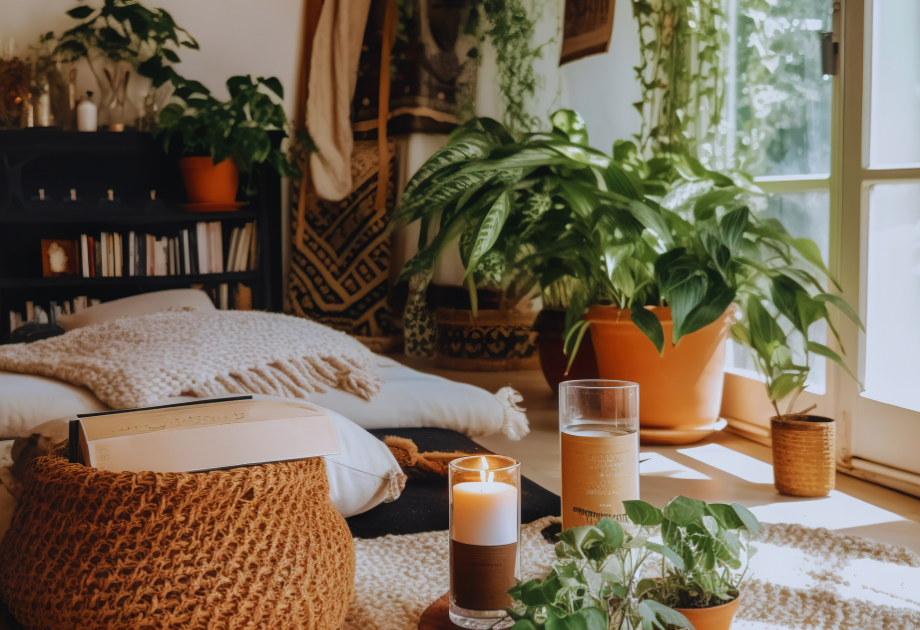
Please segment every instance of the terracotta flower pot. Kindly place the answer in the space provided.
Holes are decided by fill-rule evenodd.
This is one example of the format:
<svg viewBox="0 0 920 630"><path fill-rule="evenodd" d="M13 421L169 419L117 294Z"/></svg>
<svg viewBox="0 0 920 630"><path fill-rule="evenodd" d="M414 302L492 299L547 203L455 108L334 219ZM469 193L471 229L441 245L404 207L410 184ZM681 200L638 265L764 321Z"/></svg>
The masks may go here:
<svg viewBox="0 0 920 630"><path fill-rule="evenodd" d="M494 309L479 309L477 318L473 319L471 310L437 307L435 314L437 333L437 351L435 359L435 366L450 369L480 371L497 371L535 369L539 367L539 355L535 344L536 332L532 329L536 314Z"/></svg>
<svg viewBox="0 0 920 630"><path fill-rule="evenodd" d="M564 374L569 360L564 351L564 335L565 311L543 309L537 316L533 327L537 334L536 344L539 350L540 365L545 378L551 389L558 394L558 385L565 380L586 380L598 378L597 360L592 342L590 329L586 332L568 375Z"/></svg>
<svg viewBox="0 0 920 630"><path fill-rule="evenodd" d="M649 307L660 320L664 331L665 345L663 355L659 355L653 343L632 323L629 311L607 306L593 306L585 318L591 322L592 339L596 354L600 378L635 382L640 385L640 426L644 428L666 429L680 431L697 429L711 425L718 420L721 407L726 340L732 319L728 313L708 326L682 338L676 346L671 343L673 325L670 307ZM694 441L701 438L693 437L685 441Z"/></svg>
<svg viewBox="0 0 920 630"><path fill-rule="evenodd" d="M724 605L701 609L674 609L678 612L684 615L696 630L730 630L731 625L740 603L740 597Z"/></svg>
<svg viewBox="0 0 920 630"><path fill-rule="evenodd" d="M227 159L214 166L212 157L184 157L179 160L179 164L183 177L189 202L194 203L223 204L231 204L235 201L239 184L239 173L236 165L231 159Z"/></svg>
<svg viewBox="0 0 920 630"><path fill-rule="evenodd" d="M818 416L804 415L775 417L771 418L772 449L773 453L774 485L779 492L793 496L814 497L827 496L835 486L836 462L835 439L835 420Z"/></svg>

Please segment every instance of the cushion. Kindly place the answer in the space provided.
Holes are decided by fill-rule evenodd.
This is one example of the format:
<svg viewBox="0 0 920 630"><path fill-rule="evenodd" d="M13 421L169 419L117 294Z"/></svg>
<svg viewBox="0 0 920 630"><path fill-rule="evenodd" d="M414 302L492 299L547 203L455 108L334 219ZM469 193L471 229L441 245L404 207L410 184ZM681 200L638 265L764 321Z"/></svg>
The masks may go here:
<svg viewBox="0 0 920 630"><path fill-rule="evenodd" d="M38 458L29 469L20 507L0 547L0 596L16 619L32 630L75 628L90 630L144 627L164 629L289 628L293 630L339 630L354 594L355 559L353 543L347 525L330 500L324 465L319 458L196 474L114 473L68 463L58 456Z"/></svg>
<svg viewBox="0 0 920 630"><path fill-rule="evenodd" d="M214 304L205 292L198 289L175 289L142 294L99 304L70 315L61 315L56 318L57 324L66 331L100 323L104 323L122 317L132 315L142 315L174 309L189 307L201 310L216 310Z"/></svg>
<svg viewBox="0 0 920 630"><path fill-rule="evenodd" d="M370 512L350 517L346 520L353 536L357 538L374 538L387 535L401 535L432 531L447 530L449 525L448 485L447 478L429 476L422 478L410 478L398 501L381 505ZM412 440L421 452L491 453L467 437L453 431L433 428L391 430L387 429L370 431L381 440L388 436L398 436ZM525 477L522 481L521 512L522 523L528 523L547 516L558 516L561 512L560 497Z"/></svg>
<svg viewBox="0 0 920 630"><path fill-rule="evenodd" d="M480 388L414 370L386 357L377 354L375 358L377 373L383 383L375 401L368 402L358 396L335 389L310 395L308 400L339 413L364 429L430 427L450 429L473 437L492 434L500 431L511 432L511 427L517 427L515 435L526 435L526 419L516 413L513 394L506 391L499 397ZM33 428L47 420L108 409L89 390L49 378L0 372L0 438L24 436Z"/></svg>
<svg viewBox="0 0 920 630"><path fill-rule="evenodd" d="M327 410L333 420L339 441L341 453L337 455L328 455L323 457L326 464L331 499L339 512L347 517L369 510L383 502L392 501L399 497L405 481L405 476L388 448L368 432L334 411ZM33 429L22 437L35 433L50 437L56 443L67 437L67 422L70 418L49 421ZM314 405L301 401L257 395L254 399L282 402L289 405L309 407ZM165 400L162 404L201 399L184 398ZM0 474L0 480L7 478ZM4 452L0 449L0 458Z"/></svg>

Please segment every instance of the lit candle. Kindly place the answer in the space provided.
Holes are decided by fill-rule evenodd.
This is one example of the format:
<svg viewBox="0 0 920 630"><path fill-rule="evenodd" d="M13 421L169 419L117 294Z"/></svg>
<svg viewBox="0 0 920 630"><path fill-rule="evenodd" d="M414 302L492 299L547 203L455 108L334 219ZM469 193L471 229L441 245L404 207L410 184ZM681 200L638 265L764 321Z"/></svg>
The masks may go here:
<svg viewBox="0 0 920 630"><path fill-rule="evenodd" d="M506 483L489 480L477 482L462 482L453 486L453 540L465 544L481 546L494 546L516 543L518 535L517 517L518 507L517 488Z"/></svg>

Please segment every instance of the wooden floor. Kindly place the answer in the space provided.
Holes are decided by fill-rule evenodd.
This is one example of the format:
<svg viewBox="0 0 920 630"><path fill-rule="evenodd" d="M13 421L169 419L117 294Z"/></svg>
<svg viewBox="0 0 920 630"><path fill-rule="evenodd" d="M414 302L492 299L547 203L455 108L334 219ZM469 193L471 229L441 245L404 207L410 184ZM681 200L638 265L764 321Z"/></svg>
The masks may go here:
<svg viewBox="0 0 920 630"><path fill-rule="evenodd" d="M698 443L681 446L643 446L641 474L640 490L642 499L659 506L674 496L682 494L711 502L739 502L750 508L762 522L797 523L811 527L820 527L907 547L920 554L920 499L839 473L835 490L829 498L805 499L780 495L773 487L770 448L724 431ZM476 438L477 442L495 452L521 460L524 474L553 492L560 493L560 477L557 398L538 371L487 373L435 369L431 361L409 359L403 356L393 357L413 368L495 391L506 385L514 386L524 397L532 433L517 443L500 434Z"/></svg>

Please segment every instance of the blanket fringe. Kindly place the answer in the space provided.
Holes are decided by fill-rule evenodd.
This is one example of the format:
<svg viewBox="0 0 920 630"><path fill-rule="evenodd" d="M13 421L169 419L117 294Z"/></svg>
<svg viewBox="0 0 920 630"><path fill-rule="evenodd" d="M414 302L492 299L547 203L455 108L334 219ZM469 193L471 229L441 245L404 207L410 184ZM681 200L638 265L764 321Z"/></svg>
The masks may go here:
<svg viewBox="0 0 920 630"><path fill-rule="evenodd" d="M350 362L343 361L336 357L302 357L268 365L251 368L241 372L234 372L194 386L188 394L198 397L215 396L227 393L236 394L253 393L284 397L306 398L312 393L325 393L328 387L339 388L370 401L380 392L380 381L376 375Z"/></svg>
<svg viewBox="0 0 920 630"><path fill-rule="evenodd" d="M528 419L526 415L526 409L519 407L517 404L523 401L523 396L517 391L510 387L504 387L494 394L495 397L502 406L504 418L502 428L502 432L511 440L519 440L529 433L529 426Z"/></svg>

